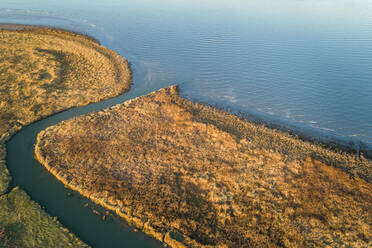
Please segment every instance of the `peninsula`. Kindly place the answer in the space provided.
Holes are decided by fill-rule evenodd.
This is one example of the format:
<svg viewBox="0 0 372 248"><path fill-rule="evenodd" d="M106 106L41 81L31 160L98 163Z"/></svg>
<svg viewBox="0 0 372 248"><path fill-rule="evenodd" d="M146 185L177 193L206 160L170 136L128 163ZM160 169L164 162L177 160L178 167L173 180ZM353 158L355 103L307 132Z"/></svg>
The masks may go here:
<svg viewBox="0 0 372 248"><path fill-rule="evenodd" d="M39 133L35 150L36 158L53 174L67 186L122 216L128 223L172 247L367 247L371 245L372 229L372 164L371 160L346 153L334 151L283 132L250 122L231 114L181 98L177 87L173 86L100 111L64 121Z"/></svg>

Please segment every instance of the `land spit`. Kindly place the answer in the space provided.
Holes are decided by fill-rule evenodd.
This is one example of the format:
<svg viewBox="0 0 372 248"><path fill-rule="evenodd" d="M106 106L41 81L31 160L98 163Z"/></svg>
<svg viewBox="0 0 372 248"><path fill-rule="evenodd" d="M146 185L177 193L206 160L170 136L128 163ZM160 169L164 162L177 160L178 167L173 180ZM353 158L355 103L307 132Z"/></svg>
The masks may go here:
<svg viewBox="0 0 372 248"><path fill-rule="evenodd" d="M371 246L372 224L372 162L365 158L330 150L320 145L304 141L287 133L249 122L231 114L180 98L177 87L173 86L101 111L64 121L39 133L34 155L48 170L66 185L107 208L113 210L130 224L172 247L338 247L342 246L359 247Z"/></svg>
<svg viewBox="0 0 372 248"><path fill-rule="evenodd" d="M69 232L57 221L46 213L21 190L17 188L9 189L10 176L6 166L6 153L5 144L15 133L28 124L72 107L85 105L119 95L129 89L131 81L131 74L127 61L113 51L103 47L95 40L86 36L62 30L38 27L18 25L0 25L0 210L0 247L86 247L86 245Z"/></svg>

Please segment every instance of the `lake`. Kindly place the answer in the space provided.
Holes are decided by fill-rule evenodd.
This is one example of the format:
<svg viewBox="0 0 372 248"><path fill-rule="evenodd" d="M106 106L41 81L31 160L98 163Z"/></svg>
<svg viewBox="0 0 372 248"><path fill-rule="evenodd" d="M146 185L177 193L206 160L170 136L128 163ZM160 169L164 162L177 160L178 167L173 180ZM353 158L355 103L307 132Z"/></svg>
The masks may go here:
<svg viewBox="0 0 372 248"><path fill-rule="evenodd" d="M133 93L110 101L63 113L51 119L47 119L23 131L10 142L8 146L11 173L14 177L13 184L21 186L53 215L57 215L63 223L86 241L99 231L79 230L79 223L75 219L85 211L81 208L78 213L67 212L61 215L68 203L79 209L80 199L65 200L63 187L33 161L35 171L25 173L23 166L32 156L32 146L36 132L61 120L116 104L132 97L174 84L180 84L182 96L197 101L214 105L245 116L249 119L292 130L304 136L327 142L343 143L350 147L371 149L372 145L372 2L368 0L306 0L254 0L250 1L236 0L204 0L200 1L182 0L140 0L136 1L108 0L104 1L92 0L72 1L40 0L36 1L16 0L0 0L0 22L29 24L48 25L84 33L96 38L105 46L118 52L130 62L133 70ZM132 248L137 240L150 247L156 244L139 234L125 231L134 240L128 241ZM16 159L20 143L27 138L24 148L25 157ZM103 239L89 242L98 248L107 244ZM99 217L89 216L83 217L98 226ZM33 173L40 184L35 186L35 179L29 179L26 173ZM100 230L116 230L117 226L106 227L102 226ZM58 191L60 195L52 203L49 199ZM90 224L85 224L88 230Z"/></svg>
<svg viewBox="0 0 372 248"><path fill-rule="evenodd" d="M158 88L181 83L182 95L190 99L212 104L274 122L320 136L330 134L350 140L372 144L372 2L365 0L351 1L344 0L336 1L262 0L258 1L222 0L184 1L156 0L123 1L119 0L97 1L50 1L2 0L0 7L0 22L49 25L74 30L94 36L104 45L118 52L132 63L134 71L134 87L148 85Z"/></svg>

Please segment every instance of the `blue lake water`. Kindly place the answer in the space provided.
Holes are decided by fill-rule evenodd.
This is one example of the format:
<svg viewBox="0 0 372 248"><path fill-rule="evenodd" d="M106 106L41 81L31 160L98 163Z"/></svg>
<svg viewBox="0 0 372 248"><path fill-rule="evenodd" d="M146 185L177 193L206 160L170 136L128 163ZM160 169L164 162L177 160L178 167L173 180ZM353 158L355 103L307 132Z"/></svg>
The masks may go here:
<svg viewBox="0 0 372 248"><path fill-rule="evenodd" d="M367 0L342 0L336 1L262 0L258 1L226 0L213 1L153 0L126 1L118 0L63 1L47 0L29 1L23 0L0 0L0 22L50 25L86 33L95 37L106 46L117 51L132 63L134 71L134 88L146 85L158 88L173 84L181 84L182 95L191 99L213 104L282 124L291 128L310 131L319 136L335 135L339 137L372 144L372 2Z"/></svg>
<svg viewBox="0 0 372 248"><path fill-rule="evenodd" d="M0 23L13 23L47 25L85 33L96 38L104 45L118 52L131 62L134 82L131 92L114 99L61 113L26 127L7 144L8 153L7 164L13 177L12 186L18 185L67 227L93 247L160 247L159 243L135 232L116 219L104 222L82 206L87 200L75 193L74 197L66 197L67 189L33 159L33 144L39 131L62 120L107 107L166 86L174 84L180 84L182 96L198 101L215 105L243 115L253 120L263 121L325 141L338 140L355 145L361 144L365 147L372 147L372 0L217 0L139 0L135 1L113 0L82 0L78 2L71 0L0 0Z"/></svg>

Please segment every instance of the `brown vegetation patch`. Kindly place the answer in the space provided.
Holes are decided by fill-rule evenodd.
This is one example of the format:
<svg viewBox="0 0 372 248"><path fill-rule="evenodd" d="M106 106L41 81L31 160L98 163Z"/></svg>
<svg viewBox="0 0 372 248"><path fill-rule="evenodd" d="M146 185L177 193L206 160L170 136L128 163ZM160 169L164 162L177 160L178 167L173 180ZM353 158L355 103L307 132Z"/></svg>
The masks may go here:
<svg viewBox="0 0 372 248"><path fill-rule="evenodd" d="M105 110L69 120L48 128L39 134L36 149L36 158L67 185L116 212L138 228L173 247L312 247L371 246L372 200L372 186L358 175L371 179L371 161L346 154L337 153L304 141L285 133L254 124L227 113L180 98L176 87L171 87Z"/></svg>
<svg viewBox="0 0 372 248"><path fill-rule="evenodd" d="M5 166L5 142L23 126L50 115L75 106L80 106L116 96L129 89L131 81L131 75L128 62L115 52L104 47L94 40L85 36L66 31L47 28L41 28L29 26L23 27L16 26L13 30L0 29L0 195L6 191L10 178Z"/></svg>
<svg viewBox="0 0 372 248"><path fill-rule="evenodd" d="M131 76L128 63L115 52L103 47L95 40L82 35L60 30L27 26L19 26L7 25L11 30L0 29L0 196L0 247L87 247L83 243L61 226L59 222L49 216L21 190L15 188L6 194L11 179L5 163L6 152L5 143L11 136L25 125L55 113L75 106L79 106L116 96L129 89ZM16 204L10 204L9 199L16 199Z"/></svg>
<svg viewBox="0 0 372 248"><path fill-rule="evenodd" d="M116 53L102 46L94 40L84 36L65 31L46 28L30 28L23 30L0 30L0 139L2 134L6 133L14 126L19 124L26 125L38 119L75 106L79 106L116 96L129 89L131 76L127 62Z"/></svg>

